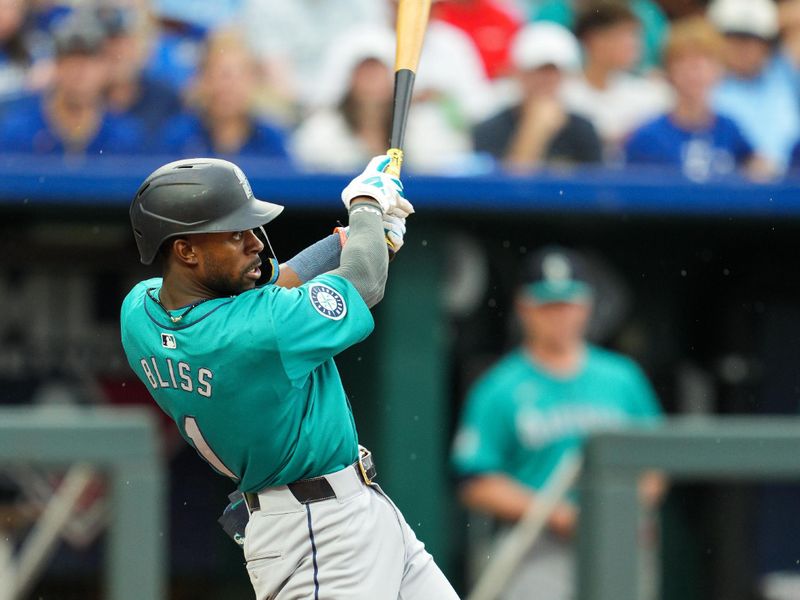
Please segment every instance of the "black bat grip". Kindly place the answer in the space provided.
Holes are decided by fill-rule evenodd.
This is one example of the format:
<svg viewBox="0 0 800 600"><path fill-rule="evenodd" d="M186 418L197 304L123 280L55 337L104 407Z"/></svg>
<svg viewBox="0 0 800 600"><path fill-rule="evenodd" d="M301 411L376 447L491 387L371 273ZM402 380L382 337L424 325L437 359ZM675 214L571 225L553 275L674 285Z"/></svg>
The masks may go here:
<svg viewBox="0 0 800 600"><path fill-rule="evenodd" d="M393 104L392 125L389 150L387 152L391 158L390 164L386 167L385 172L399 178L403 159L403 149L407 119L411 103L415 73L409 69L400 69L395 72L395 84ZM389 242L389 261L393 260L396 254L393 248Z"/></svg>
<svg viewBox="0 0 800 600"><path fill-rule="evenodd" d="M408 112L410 107L415 76L414 72L408 69L401 69L395 72L395 87L393 104L392 127L390 141L390 148L403 149Z"/></svg>
<svg viewBox="0 0 800 600"><path fill-rule="evenodd" d="M407 119L411 103L415 73L409 69L398 69L395 74L395 84L393 104L392 125L388 154L392 157L392 161L385 171L395 176L399 176L402 160L402 155Z"/></svg>

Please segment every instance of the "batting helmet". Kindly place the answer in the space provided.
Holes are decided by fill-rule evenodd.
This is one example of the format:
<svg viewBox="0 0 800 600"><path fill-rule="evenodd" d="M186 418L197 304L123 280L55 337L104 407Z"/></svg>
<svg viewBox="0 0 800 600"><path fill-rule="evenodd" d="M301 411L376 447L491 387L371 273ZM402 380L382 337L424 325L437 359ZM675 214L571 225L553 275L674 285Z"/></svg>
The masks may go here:
<svg viewBox="0 0 800 600"><path fill-rule="evenodd" d="M197 158L176 161L162 166L147 177L138 190L130 208L130 219L142 263L151 264L164 241L172 237L188 234L250 230L270 222L282 212L283 206L259 200L254 197L249 182L240 168L234 164L225 160L206 158Z"/></svg>

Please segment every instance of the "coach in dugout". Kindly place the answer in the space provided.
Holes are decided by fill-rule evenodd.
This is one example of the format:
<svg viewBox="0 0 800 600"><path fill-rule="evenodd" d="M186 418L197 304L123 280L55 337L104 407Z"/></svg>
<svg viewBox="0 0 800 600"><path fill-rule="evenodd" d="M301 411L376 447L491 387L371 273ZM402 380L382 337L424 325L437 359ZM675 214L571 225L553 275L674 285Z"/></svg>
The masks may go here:
<svg viewBox="0 0 800 600"><path fill-rule="evenodd" d="M524 267L516 295L516 313L522 329L523 343L493 366L469 391L453 450L453 465L461 481L459 493L463 504L509 525L520 519L537 501L537 496L564 458L579 450L588 435L599 430L655 422L661 415L660 405L646 376L631 359L589 344L584 336L592 310L593 294L583 257L574 252L557 246L538 251ZM573 598L574 580L573 542L578 516L577 499L573 490L559 503L550 517L545 531L532 548L506 588L503 598L510 600L537 597L553 600ZM656 505L662 496L664 484L660 476L654 473L643 476L640 486L642 500L650 506Z"/></svg>

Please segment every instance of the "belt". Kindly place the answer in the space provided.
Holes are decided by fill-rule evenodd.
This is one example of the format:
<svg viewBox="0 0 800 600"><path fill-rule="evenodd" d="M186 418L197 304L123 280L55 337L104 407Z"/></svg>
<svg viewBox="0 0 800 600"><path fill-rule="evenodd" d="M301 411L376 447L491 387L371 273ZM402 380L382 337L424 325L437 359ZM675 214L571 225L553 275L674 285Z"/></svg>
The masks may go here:
<svg viewBox="0 0 800 600"><path fill-rule="evenodd" d="M285 485L300 504L307 504L336 498L336 494L331 484L325 476L299 480ZM378 476L371 453L367 448L359 447L359 460L345 468L355 470L356 476L368 486ZM250 513L260 509L259 493L265 493L270 487L258 493L249 492L243 493L245 502Z"/></svg>

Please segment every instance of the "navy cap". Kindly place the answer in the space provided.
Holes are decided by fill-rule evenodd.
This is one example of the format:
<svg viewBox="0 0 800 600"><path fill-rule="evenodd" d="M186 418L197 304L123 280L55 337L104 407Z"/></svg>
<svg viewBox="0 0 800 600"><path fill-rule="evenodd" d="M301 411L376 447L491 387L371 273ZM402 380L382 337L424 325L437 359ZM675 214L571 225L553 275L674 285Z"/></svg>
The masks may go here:
<svg viewBox="0 0 800 600"><path fill-rule="evenodd" d="M105 38L105 32L101 22L93 15L87 12L76 12L67 17L57 25L53 33L55 54L59 56L74 54L82 54L91 55L98 54L102 49Z"/></svg>
<svg viewBox="0 0 800 600"><path fill-rule="evenodd" d="M562 247L552 246L538 251L528 259L521 273L519 290L539 304L563 302L570 303L581 303L590 301L593 296L593 290L589 282L588 271L584 260L578 253Z"/></svg>

